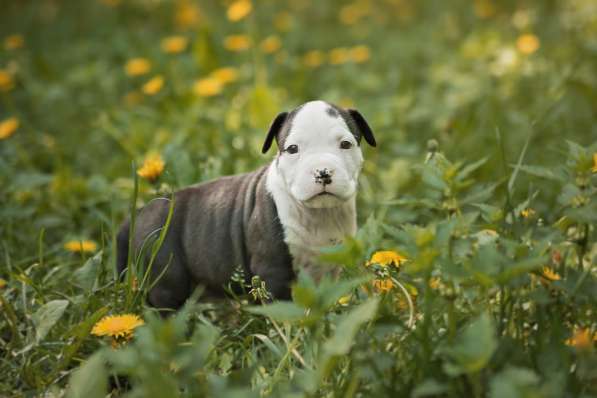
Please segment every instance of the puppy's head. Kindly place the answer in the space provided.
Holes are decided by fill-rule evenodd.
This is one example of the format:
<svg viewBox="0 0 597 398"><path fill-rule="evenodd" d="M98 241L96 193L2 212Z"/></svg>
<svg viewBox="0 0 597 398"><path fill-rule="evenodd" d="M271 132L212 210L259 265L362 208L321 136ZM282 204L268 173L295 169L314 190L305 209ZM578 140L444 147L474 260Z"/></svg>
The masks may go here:
<svg viewBox="0 0 597 398"><path fill-rule="evenodd" d="M343 109L323 101L311 101L289 112L283 112L276 117L271 126L261 151L266 154L275 139L278 146L278 152L275 162L286 188L295 199L308 207L317 208L329 208L337 206L353 197L356 193L358 177L362 166L363 158L360 144L363 138L370 146L376 146L374 135L363 116L354 109Z"/></svg>

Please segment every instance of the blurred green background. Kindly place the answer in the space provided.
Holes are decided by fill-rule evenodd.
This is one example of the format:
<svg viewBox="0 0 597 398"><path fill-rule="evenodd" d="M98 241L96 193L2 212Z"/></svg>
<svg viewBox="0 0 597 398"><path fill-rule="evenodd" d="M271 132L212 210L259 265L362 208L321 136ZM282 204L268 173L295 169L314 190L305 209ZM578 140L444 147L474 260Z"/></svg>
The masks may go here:
<svg viewBox="0 0 597 398"><path fill-rule="evenodd" d="M226 396L239 382L246 394L285 396L291 391L307 394L391 396L412 391L414 396L540 397L587 396L597 390L595 298L597 137L597 2L590 0L515 1L475 0L236 1L160 0L3 0L0 4L0 315L0 375L0 395L36 394L43 390L62 397L73 370L86 363L73 377L71 396L104 396L109 370L137 381L135 396L171 396L164 392ZM165 321L143 312L143 288L113 279L114 231L129 212L136 172L142 171L137 207L156 195L227 174L251 170L274 157L259 151L274 115L316 98L359 109L375 132L378 148L364 146L365 162L358 199L360 233L327 257L346 266L344 276L398 277L414 300L415 328L406 323L408 305L401 290L363 288L363 278L317 286L303 277L294 288L295 300L246 313L247 299L213 307L201 302L189 321L186 311ZM90 336L93 324L105 315L133 311L148 323L125 350L112 350L106 341ZM396 249L409 259L404 267L362 267L374 251ZM306 365L292 358L289 339L305 358ZM437 140L441 153L428 154L428 140ZM85 386L96 395L72 393Z"/></svg>
<svg viewBox="0 0 597 398"><path fill-rule="evenodd" d="M379 148L366 150L366 162L361 199L361 214L365 216L383 201L416 191L408 166L424 157L427 139L437 138L441 150L454 159L491 158L480 172L487 178L498 179L504 174L495 132L501 131L508 163L515 163L527 139L531 138L526 160L530 164L559 163L565 138L587 145L596 139L597 6L590 0L540 1L408 1L404 0L312 1L256 1L248 12L227 16L230 1L114 1L3 1L0 28L0 66L7 81L0 90L0 120L16 117L20 123L16 132L0 142L1 227L4 249L17 258L28 255L39 229L45 228L48 243L58 243L69 237L101 239L100 230L123 217L132 184L131 160L141 163L147 152L156 151L164 157L166 168L162 181L176 188L217 176L249 170L268 160L258 151L269 123L277 113L316 98L358 108L368 119L378 138ZM232 79L224 77L215 95L203 96L195 83L223 67L234 67ZM126 62L141 57L147 64L138 75L128 76ZM547 206L557 193L542 191ZM180 42L168 45L163 39L177 36ZM144 85L156 76L158 81L144 91ZM232 35L242 36L234 42L226 44Z"/></svg>

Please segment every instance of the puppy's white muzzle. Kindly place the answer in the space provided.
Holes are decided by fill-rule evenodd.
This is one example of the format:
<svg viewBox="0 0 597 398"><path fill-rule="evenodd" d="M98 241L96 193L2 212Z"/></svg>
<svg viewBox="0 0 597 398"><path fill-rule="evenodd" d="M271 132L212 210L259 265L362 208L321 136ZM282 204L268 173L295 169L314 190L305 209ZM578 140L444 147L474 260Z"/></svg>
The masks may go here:
<svg viewBox="0 0 597 398"><path fill-rule="evenodd" d="M337 206L354 196L356 192L356 183L345 169L342 161L337 155L326 153L315 153L307 156L299 161L297 173L290 186L290 190L293 197L304 204L309 207L324 208Z"/></svg>

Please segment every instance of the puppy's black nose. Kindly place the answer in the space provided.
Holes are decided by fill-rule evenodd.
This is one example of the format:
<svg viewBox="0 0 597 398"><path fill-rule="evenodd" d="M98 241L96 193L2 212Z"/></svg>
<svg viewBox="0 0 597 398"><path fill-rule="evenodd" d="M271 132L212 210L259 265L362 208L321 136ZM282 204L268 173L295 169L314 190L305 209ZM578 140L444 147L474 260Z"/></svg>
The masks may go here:
<svg viewBox="0 0 597 398"><path fill-rule="evenodd" d="M328 185L332 183L332 179L333 171L330 170L326 168L322 168L324 169L316 169L314 175L315 173L315 179L316 183L326 185Z"/></svg>

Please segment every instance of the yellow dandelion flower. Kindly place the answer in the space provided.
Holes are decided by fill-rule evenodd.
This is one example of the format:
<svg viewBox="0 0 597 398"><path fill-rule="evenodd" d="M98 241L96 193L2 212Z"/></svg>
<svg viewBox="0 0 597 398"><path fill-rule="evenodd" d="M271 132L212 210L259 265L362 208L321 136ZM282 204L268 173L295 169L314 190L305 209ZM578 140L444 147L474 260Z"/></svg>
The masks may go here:
<svg viewBox="0 0 597 398"><path fill-rule="evenodd" d="M292 26L292 18L291 14L285 11L281 11L283 12L280 12L274 16L274 25L276 29L282 32L286 32L290 30Z"/></svg>
<svg viewBox="0 0 597 398"><path fill-rule="evenodd" d="M3 92L7 92L14 88L14 82L11 72L10 74L7 70L1 69L0 70L0 91Z"/></svg>
<svg viewBox="0 0 597 398"><path fill-rule="evenodd" d="M195 3L188 0L179 0L177 3L177 8L174 17L174 21L175 25L179 27L184 29L192 27L196 25L199 21L201 14L199 7Z"/></svg>
<svg viewBox="0 0 597 398"><path fill-rule="evenodd" d="M5 279L1 278L0 279L0 289L4 288L7 284L7 281Z"/></svg>
<svg viewBox="0 0 597 398"><path fill-rule="evenodd" d="M350 57L354 63L362 63L368 61L370 58L370 50L367 46L361 45L354 47L350 49Z"/></svg>
<svg viewBox="0 0 597 398"><path fill-rule="evenodd" d="M489 18L496 13L496 8L491 0L474 0L474 9L475 13L479 18L484 19Z"/></svg>
<svg viewBox="0 0 597 398"><path fill-rule="evenodd" d="M97 251L97 245L94 241L88 240L72 240L65 243L64 247L66 250L74 253L85 252L89 253Z"/></svg>
<svg viewBox="0 0 597 398"><path fill-rule="evenodd" d="M314 50L307 52L303 57L303 61L304 65L311 68L315 68L321 65L325 60L325 56L323 52L318 50Z"/></svg>
<svg viewBox="0 0 597 398"><path fill-rule="evenodd" d="M516 42L516 46L519 51L524 54L531 54L538 50L540 46L540 42L537 36L533 34L524 34L519 36Z"/></svg>
<svg viewBox="0 0 597 398"><path fill-rule="evenodd" d="M151 67L151 62L145 58L133 58L128 61L125 66L125 71L128 76L137 76L146 74L150 71Z"/></svg>
<svg viewBox="0 0 597 398"><path fill-rule="evenodd" d="M4 48L7 50L13 50L21 48L24 46L24 39L22 35L18 34L8 35L4 40Z"/></svg>
<svg viewBox="0 0 597 398"><path fill-rule="evenodd" d="M556 281L561 280L561 276L554 271L550 268L546 266L542 268L542 276L546 279L550 281Z"/></svg>
<svg viewBox="0 0 597 398"><path fill-rule="evenodd" d="M214 70L209 76L219 81L223 85L236 81L238 77L238 72L236 68L232 67L224 67Z"/></svg>
<svg viewBox="0 0 597 398"><path fill-rule="evenodd" d="M343 296L338 299L338 304L342 305L346 305L350 302L351 298L351 295L349 294L344 296Z"/></svg>
<svg viewBox="0 0 597 398"><path fill-rule="evenodd" d="M260 48L263 53L269 54L273 53L277 51L281 48L282 44L280 39L277 35L271 35L267 37L260 43Z"/></svg>
<svg viewBox="0 0 597 398"><path fill-rule="evenodd" d="M390 291L393 287L393 283L391 279L377 279L372 282L375 289L378 293L386 292Z"/></svg>
<svg viewBox="0 0 597 398"><path fill-rule="evenodd" d="M173 54L182 52L186 50L188 43L188 38L184 36L177 35L171 36L162 39L161 44L161 48L163 52Z"/></svg>
<svg viewBox="0 0 597 398"><path fill-rule="evenodd" d="M161 75L157 75L145 83L142 87L142 92L147 95L154 95L158 93L162 88L164 83L164 79Z"/></svg>
<svg viewBox="0 0 597 398"><path fill-rule="evenodd" d="M592 170L591 168L592 173L597 173L597 153L594 153L593 156L593 165Z"/></svg>
<svg viewBox="0 0 597 398"><path fill-rule="evenodd" d="M366 266L370 266L374 264L378 264L384 267L391 265L398 267L400 267L403 263L407 261L406 257L405 257L394 251L378 251L373 254L371 258L366 264Z"/></svg>
<svg viewBox="0 0 597 398"><path fill-rule="evenodd" d="M348 5L341 8L339 14L339 18L342 23L348 25L352 25L356 23L360 19L361 15L357 11L353 4L349 5Z"/></svg>
<svg viewBox="0 0 597 398"><path fill-rule="evenodd" d="M237 0L230 5L227 10L227 17L231 22L236 22L241 20L251 13L253 7L251 1L247 0Z"/></svg>
<svg viewBox="0 0 597 398"><path fill-rule="evenodd" d="M597 334L592 335L588 328L580 328L576 329L571 338L567 339L565 342L566 345L571 346L579 350L587 350L592 347L593 342L597 340Z"/></svg>
<svg viewBox="0 0 597 398"><path fill-rule="evenodd" d="M152 183L156 181L159 176L160 176L164 169L165 163L159 153L153 152L146 156L142 165L137 171L137 173L140 177L145 179Z"/></svg>
<svg viewBox="0 0 597 398"><path fill-rule="evenodd" d="M97 336L109 336L115 338L121 337L128 338L132 336L134 329L144 324L144 322L139 316L132 314L125 314L121 315L105 316L93 326L91 333Z"/></svg>
<svg viewBox="0 0 597 398"><path fill-rule="evenodd" d="M250 38L246 35L239 34L237 35L231 35L226 37L224 41L224 46L227 50L237 52L244 51L251 47L251 43Z"/></svg>
<svg viewBox="0 0 597 398"><path fill-rule="evenodd" d="M536 211L534 209L530 208L526 208L521 211L520 214L523 218L531 218L535 216L536 215Z"/></svg>
<svg viewBox="0 0 597 398"><path fill-rule="evenodd" d="M5 139L9 137L14 134L14 133L18 128L20 123L18 119L15 117L11 117L0 121L0 140Z"/></svg>
<svg viewBox="0 0 597 398"><path fill-rule="evenodd" d="M349 61L350 59L350 53L348 49L343 47L333 48L329 53L329 60L330 64L335 65L337 65L345 63Z"/></svg>
<svg viewBox="0 0 597 398"><path fill-rule="evenodd" d="M205 97L209 97L217 95L222 91L223 85L221 81L213 77L206 77L208 78L198 79L193 86L193 90L198 96Z"/></svg>
<svg viewBox="0 0 597 398"><path fill-rule="evenodd" d="M354 25L363 17L368 13L368 10L364 7L357 3L353 3L345 6L340 9L339 16L340 21L344 24L349 25Z"/></svg>

